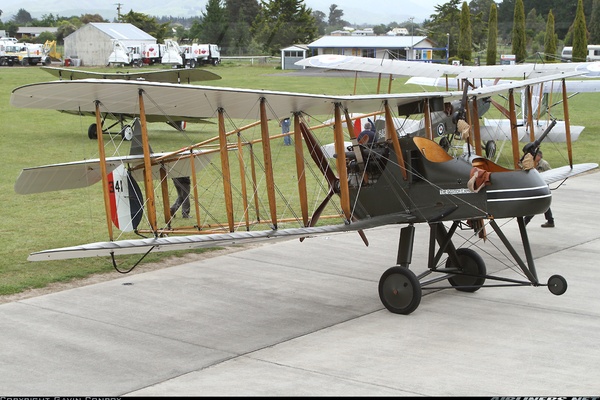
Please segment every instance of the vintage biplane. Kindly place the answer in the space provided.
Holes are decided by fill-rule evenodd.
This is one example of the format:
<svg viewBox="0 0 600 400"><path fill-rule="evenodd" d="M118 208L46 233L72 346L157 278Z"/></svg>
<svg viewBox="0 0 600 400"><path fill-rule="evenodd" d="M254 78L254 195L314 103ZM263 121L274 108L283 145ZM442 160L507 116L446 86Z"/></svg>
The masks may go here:
<svg viewBox="0 0 600 400"><path fill-rule="evenodd" d="M179 84L222 79L219 75L212 72L200 69L177 68L139 72L122 71L114 72L97 72L68 68L40 67L45 71L57 77L61 80L77 80L90 78L147 81ZM133 124L136 115L114 112L115 113L104 113L101 119L102 132L110 135L112 127L119 126L118 134L126 140L131 140L133 133ZM177 114L172 115L156 114L158 115L148 114L145 119L149 122L164 122L178 130L184 130L187 122L206 123L206 119L199 117L188 117ZM95 122L89 125L88 134L89 139L96 139L98 131ZM86 114L82 111L66 110L58 110L70 114L94 116L93 112ZM105 126L106 119L116 120L112 125Z"/></svg>
<svg viewBox="0 0 600 400"><path fill-rule="evenodd" d="M336 96L136 81L93 79L47 82L22 86L12 91L11 104L16 107L95 112L98 130L103 113L114 112L139 117L139 146L135 152L142 157L123 156L121 160L106 157L102 135L98 135L98 159L91 168L71 167L71 163L29 168L19 175L15 186L20 193L49 191L69 187L70 181L101 182L109 240L30 253L29 260L39 261L102 256L110 257L118 270L117 256L240 244L251 242L298 238L302 241L313 236L356 231L368 246L367 229L384 225L401 225L396 264L383 273L379 282L379 297L386 308L394 313L409 314L419 306L423 290L451 288L472 293L485 286L545 286L557 296L565 292L568 283L559 275L552 275L545 284L538 278L523 216L544 213L551 204L550 182L597 167L597 164L573 165L541 173L534 169L524 170L518 167L519 154L515 154L515 169L502 167L483 157L479 147L465 157L452 157L429 137L399 136L391 121L400 114L420 111L428 122L432 111L440 111L446 102L466 98L470 101L551 79L567 78L574 73L562 73L549 77L528 79L518 83L458 91L419 93ZM216 118L215 137L157 157L150 148L146 115L161 114ZM173 219L169 209L168 184L171 171L191 177L192 222ZM386 120L385 137L369 147L356 143L350 113L367 113L381 108ZM495 240L507 248L517 279L488 274L482 256L475 249ZM430 231L429 255L425 271L417 276L410 268L416 224L428 224ZM524 255L519 254L497 221L516 218ZM293 147L283 146L277 120L293 115ZM126 211L133 233L115 232L114 214ZM459 229L470 233L473 243L457 248L452 239ZM334 141L336 157L330 160L321 150L321 144ZM334 116L334 125L309 124Z"/></svg>
<svg viewBox="0 0 600 400"><path fill-rule="evenodd" d="M354 56L332 55L320 55L298 61L296 64L304 67L355 72L358 80L358 72L375 73L378 77L377 92L381 87L382 77L389 77L388 92L390 92L393 78L398 76L411 77L406 83L434 87L443 87L447 90L459 90L466 85L483 87L499 84L510 84L515 79L533 78L569 71L579 72L579 76L596 79L600 73L600 63L594 62L567 64L562 63L482 66L460 66ZM483 118L483 123L478 122L479 137L488 157L492 157L496 151L495 140L512 140L512 126L516 125L518 140L527 143L540 137L554 119L553 129L546 136L547 141L555 143L565 142L567 137L565 121L559 121L551 116L550 109L554 104L548 104L548 94L557 93L560 99L558 103L564 102L566 93L577 91L598 91L599 87L596 81L589 79L574 81L561 80L557 85L550 80L536 85L528 85L521 88L521 104L515 102L514 96L507 100L517 113L520 106L522 116L511 122L509 109L493 99L479 99L479 104L466 108L456 101L448 105L448 112L434 114L434 130L444 148L448 149L455 137L456 129L455 121L459 119L455 115L460 109L467 113L467 118L476 122L470 115L478 115L480 120L492 105L500 111L505 119L493 119ZM427 135L423 120L413 120L408 123L404 120L395 124L399 132L407 131L411 134ZM585 127L569 124L569 140L575 142Z"/></svg>

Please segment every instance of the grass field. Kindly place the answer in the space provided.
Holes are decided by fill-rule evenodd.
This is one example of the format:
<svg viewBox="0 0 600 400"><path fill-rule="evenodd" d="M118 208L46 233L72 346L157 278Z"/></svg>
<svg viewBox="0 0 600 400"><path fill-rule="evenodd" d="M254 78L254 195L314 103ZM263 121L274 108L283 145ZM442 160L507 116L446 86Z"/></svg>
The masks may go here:
<svg viewBox="0 0 600 400"><path fill-rule="evenodd" d="M1 166L0 194L3 222L1 230L3 245L0 251L0 295L15 294L30 288L43 287L53 282L63 282L113 270L109 259L89 259L41 262L27 262L29 252L46 249L106 240L106 229L99 186L88 190L64 191L22 196L14 192L13 185L21 169L40 165L79 160L96 151L96 142L87 139L87 130L92 118L68 115L49 110L18 109L10 106L10 93L15 88L27 84L56 79L38 67L1 67L0 72L0 128L4 161ZM354 77L304 76L277 69L273 64L252 65L224 62L220 66L209 69L222 76L222 80L209 82L211 86L237 87L331 94L350 94L354 92ZM569 111L572 124L585 125L585 130L573 147L574 162L600 162L600 145L598 141L600 125L596 94L579 94L571 99ZM215 128L190 124L185 135L176 135L172 129L163 124L150 124L151 138L154 151L173 150L215 135ZM543 144L544 156L554 168L568 163L565 144ZM361 78L356 87L356 93L376 93L376 78ZM395 80L393 90L404 92L422 90L413 86L403 85L403 80ZM510 146L506 145L499 163L511 166ZM173 254L150 254L144 262L154 262ZM555 116L562 120L562 107L557 107ZM285 159L288 150L280 147L280 158ZM136 261L138 256L124 260L130 263ZM490 111L490 117L501 117ZM278 129L276 122L270 128Z"/></svg>

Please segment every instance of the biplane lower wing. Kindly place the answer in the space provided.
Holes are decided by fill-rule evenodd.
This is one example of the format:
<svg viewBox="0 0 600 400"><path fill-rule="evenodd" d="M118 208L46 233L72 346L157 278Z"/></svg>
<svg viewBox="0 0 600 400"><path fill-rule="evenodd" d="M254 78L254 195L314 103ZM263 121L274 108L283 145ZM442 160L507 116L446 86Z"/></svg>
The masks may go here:
<svg viewBox="0 0 600 400"><path fill-rule="evenodd" d="M483 125L480 126L481 136L481 140L511 140L511 122L507 119L493 119L483 118ZM547 142L558 143L562 143L566 142L566 126L564 121L557 121L554 127L547 136ZM530 142L530 135L528 126L520 125L517 128L517 135L520 142L526 143ZM534 136L536 140L542 135L549 125L549 121L543 121L534 122ZM579 138L585 127L580 125L569 125L570 140L574 142Z"/></svg>
<svg viewBox="0 0 600 400"><path fill-rule="evenodd" d="M156 252L165 251L185 250L214 247L239 245L252 242L283 240L288 239L311 237L330 234L362 230L390 224L409 223L417 219L414 215L399 213L357 221L351 224L342 224L311 227L256 231L244 231L219 234L194 235L127 240L123 240L108 242L99 242L76 246L53 249L31 253L28 258L29 261L42 261L103 256L112 256L132 254L142 254L152 251Z"/></svg>

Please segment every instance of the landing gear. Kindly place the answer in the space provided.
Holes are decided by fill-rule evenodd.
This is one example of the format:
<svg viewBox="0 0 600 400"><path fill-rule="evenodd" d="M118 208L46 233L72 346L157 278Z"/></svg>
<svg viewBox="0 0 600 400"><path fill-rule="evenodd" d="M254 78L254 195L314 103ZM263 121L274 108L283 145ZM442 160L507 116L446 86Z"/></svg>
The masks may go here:
<svg viewBox="0 0 600 400"><path fill-rule="evenodd" d="M517 217L525 259L524 261L493 219L489 220L489 225L509 252L526 279L514 279L487 274L484 260L474 248L455 248L452 238L457 229L473 229L472 225L454 221L449 229L441 222L429 222L430 229L429 252L426 271L416 275L409 268L412 258L415 230L412 224L401 229L398 248L397 265L384 272L379 281L378 291L381 302L392 313L407 315L416 310L420 304L423 290L439 290L453 288L459 291L472 293L484 287L527 286L545 286L538 280L523 218ZM567 291L567 282L561 275L554 275L549 278L547 286L551 293L561 295ZM488 279L499 283L484 285ZM448 285L439 284L447 279Z"/></svg>
<svg viewBox="0 0 600 400"><path fill-rule="evenodd" d="M406 315L412 313L419 306L422 295L421 287L419 281L414 273L405 267L396 266L388 269L381 277L379 283L379 297L383 304L389 311L393 313Z"/></svg>
<svg viewBox="0 0 600 400"><path fill-rule="evenodd" d="M548 288L551 293L555 295L561 295L565 293L567 289L567 282L565 278L560 275L553 275L549 278L548 283Z"/></svg>
<svg viewBox="0 0 600 400"><path fill-rule="evenodd" d="M488 140L485 145L486 158L491 159L495 156L496 152L496 142L492 140Z"/></svg>
<svg viewBox="0 0 600 400"><path fill-rule="evenodd" d="M98 124L94 123L90 125L88 129L88 137L90 140L94 140L97 139L97 125Z"/></svg>
<svg viewBox="0 0 600 400"><path fill-rule="evenodd" d="M133 130L132 125L123 125L119 133L123 140L130 141L133 137ZM97 140L97 123L92 123L88 129L88 138L91 140ZM102 134L107 134L110 132L104 129ZM110 129L117 124L114 124L106 129Z"/></svg>
<svg viewBox="0 0 600 400"><path fill-rule="evenodd" d="M120 134L123 139L127 141L129 141L132 139L133 135L133 130L131 126L129 125L125 125L121 131Z"/></svg>
<svg viewBox="0 0 600 400"><path fill-rule="evenodd" d="M439 145L447 152L448 152L451 146L451 144L449 140L445 135L444 137L440 138Z"/></svg>
<svg viewBox="0 0 600 400"><path fill-rule="evenodd" d="M456 250L456 255L459 261L457 265L450 256L446 262L446 269L455 271L457 272L447 279L450 284L460 291L469 292L475 292L484 284L486 272L485 262L479 254L470 248L460 248Z"/></svg>

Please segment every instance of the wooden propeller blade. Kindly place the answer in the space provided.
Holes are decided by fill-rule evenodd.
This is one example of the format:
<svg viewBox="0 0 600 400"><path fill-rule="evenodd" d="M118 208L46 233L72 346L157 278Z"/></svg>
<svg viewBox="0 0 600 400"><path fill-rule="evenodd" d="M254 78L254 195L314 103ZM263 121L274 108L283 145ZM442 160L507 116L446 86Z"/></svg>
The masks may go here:
<svg viewBox="0 0 600 400"><path fill-rule="evenodd" d="M365 234L363 230L358 230L358 232L366 246L368 247L369 245L368 239L367 239Z"/></svg>
<svg viewBox="0 0 600 400"><path fill-rule="evenodd" d="M311 227L315 226L320 216L330 200L334 194L334 193L333 189L330 189L327 195L320 205L318 206L310 220L309 225Z"/></svg>
<svg viewBox="0 0 600 400"><path fill-rule="evenodd" d="M317 165L327 180L329 184L331 189L335 188L338 181L338 179L329 165L327 158L316 140L304 123L300 123L300 128L302 135L307 145L310 154L313 160Z"/></svg>
<svg viewBox="0 0 600 400"><path fill-rule="evenodd" d="M309 225L311 227L315 226L319 218L329 201L332 197L334 194L333 188L330 188L329 192L325 198L317 208L313 214L310 220ZM302 242L305 238L303 237L299 239Z"/></svg>

